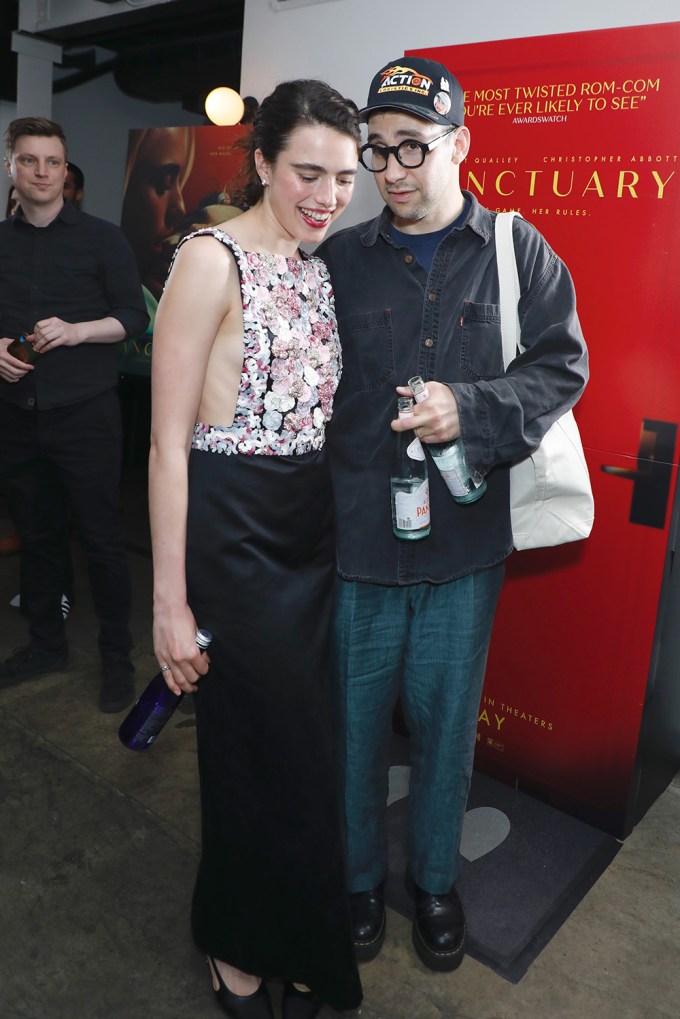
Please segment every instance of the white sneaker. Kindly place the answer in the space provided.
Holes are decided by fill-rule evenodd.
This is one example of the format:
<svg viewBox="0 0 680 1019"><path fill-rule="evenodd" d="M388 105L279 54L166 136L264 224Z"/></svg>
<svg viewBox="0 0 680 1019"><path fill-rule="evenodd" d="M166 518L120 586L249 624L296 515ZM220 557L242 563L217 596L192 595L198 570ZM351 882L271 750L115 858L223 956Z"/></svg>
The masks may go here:
<svg viewBox="0 0 680 1019"><path fill-rule="evenodd" d="M18 594L12 598L9 603L10 606L15 608L19 608L20 606L20 594Z"/></svg>

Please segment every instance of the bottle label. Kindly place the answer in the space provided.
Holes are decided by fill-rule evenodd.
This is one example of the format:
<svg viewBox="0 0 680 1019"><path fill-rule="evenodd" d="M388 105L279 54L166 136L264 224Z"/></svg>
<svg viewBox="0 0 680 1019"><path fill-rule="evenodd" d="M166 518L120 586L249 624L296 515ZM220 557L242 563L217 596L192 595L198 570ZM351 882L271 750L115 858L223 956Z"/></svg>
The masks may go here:
<svg viewBox="0 0 680 1019"><path fill-rule="evenodd" d="M430 513L429 486L427 479L411 491L394 491L394 501L396 524L399 529L406 531L417 531L430 526Z"/></svg>
<svg viewBox="0 0 680 1019"><path fill-rule="evenodd" d="M415 376L408 380L408 384L416 403L423 403L429 396L429 391L421 376Z"/></svg>
<svg viewBox="0 0 680 1019"><path fill-rule="evenodd" d="M179 703L180 698L175 697L175 701L168 703L163 703L159 701L155 703L152 711L139 727L134 736L135 743L150 746L159 734L174 712Z"/></svg>
<svg viewBox="0 0 680 1019"><path fill-rule="evenodd" d="M435 462L449 490L454 497L460 497L469 494L471 488L465 475L467 473L465 465L457 454L456 447L454 446L449 450L435 458Z"/></svg>
<svg viewBox="0 0 680 1019"><path fill-rule="evenodd" d="M464 497L475 491L475 487L470 477L470 473L466 463L460 441L459 439L443 450L432 450L433 459L452 496L456 498Z"/></svg>
<svg viewBox="0 0 680 1019"><path fill-rule="evenodd" d="M415 437L406 450L408 457L413 460L422 462L425 458L425 454L419 438Z"/></svg>

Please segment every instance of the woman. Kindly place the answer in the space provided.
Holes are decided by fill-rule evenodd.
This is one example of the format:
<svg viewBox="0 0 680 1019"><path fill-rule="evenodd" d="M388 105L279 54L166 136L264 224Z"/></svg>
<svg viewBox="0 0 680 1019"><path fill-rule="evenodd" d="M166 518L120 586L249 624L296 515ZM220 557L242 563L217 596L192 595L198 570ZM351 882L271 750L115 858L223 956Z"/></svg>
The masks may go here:
<svg viewBox="0 0 680 1019"><path fill-rule="evenodd" d="M356 1008L362 996L351 940L328 717L328 632L334 561L330 492L323 437L339 375L339 348L328 272L321 260L301 255L299 243L317 243L351 199L356 170L359 134L357 108L323 82L283 82L261 105L253 125L243 193L248 210L222 227L204 228L180 242L157 314L153 361L150 501L154 563L154 646L170 689L195 694L202 814L202 854L192 908L193 938L207 955L215 993L225 1013L238 1019L272 1019L264 977L284 979L283 1019L313 1019L324 1002L337 1009ZM209 656L201 657L194 641L197 624L214 634Z"/></svg>
<svg viewBox="0 0 680 1019"><path fill-rule="evenodd" d="M186 212L183 190L192 168L195 148L194 130L189 127L166 127L132 131L126 169L121 226L135 255L148 302L154 311L162 291L173 249L169 241Z"/></svg>

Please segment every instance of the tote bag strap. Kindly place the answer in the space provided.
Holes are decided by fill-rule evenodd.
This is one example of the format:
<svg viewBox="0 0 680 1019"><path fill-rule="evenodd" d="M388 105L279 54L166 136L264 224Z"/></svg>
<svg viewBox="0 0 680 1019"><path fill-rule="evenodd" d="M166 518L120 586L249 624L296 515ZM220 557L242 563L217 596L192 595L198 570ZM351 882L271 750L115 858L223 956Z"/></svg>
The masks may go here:
<svg viewBox="0 0 680 1019"><path fill-rule="evenodd" d="M520 287L513 238L513 218L520 213L512 211L497 214L495 222L495 235L497 255L497 263L500 291L500 307L503 350L503 362L505 370L515 358L518 350L522 351L518 310L518 303L520 295Z"/></svg>

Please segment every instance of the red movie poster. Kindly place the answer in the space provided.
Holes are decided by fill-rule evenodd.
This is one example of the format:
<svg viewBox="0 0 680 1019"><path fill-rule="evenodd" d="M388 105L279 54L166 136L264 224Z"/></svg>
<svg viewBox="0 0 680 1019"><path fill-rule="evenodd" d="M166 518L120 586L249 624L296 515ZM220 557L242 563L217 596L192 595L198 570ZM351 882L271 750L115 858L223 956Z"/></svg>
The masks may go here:
<svg viewBox="0 0 680 1019"><path fill-rule="evenodd" d="M222 224L240 211L231 204L230 190L243 158L243 150L236 145L248 129L242 126L228 127L207 126L203 127L168 127L130 130L121 225L132 247L140 272L150 320L146 335L124 342L119 367L120 372L149 376L154 318L172 255L181 237L201 226Z"/></svg>
<svg viewBox="0 0 680 1019"><path fill-rule="evenodd" d="M515 783L616 834L622 834L634 786L638 737L653 664L653 647L677 473L677 426L680 415L680 358L677 353L680 316L680 163L680 23L422 49L417 53L443 62L457 75L466 93L466 122L471 132L471 151L461 170L461 185L493 210L515 209L537 226L570 268L575 281L580 316L590 352L591 382L576 409L597 502L594 531L585 543L512 555L497 619L479 720L477 766Z"/></svg>

